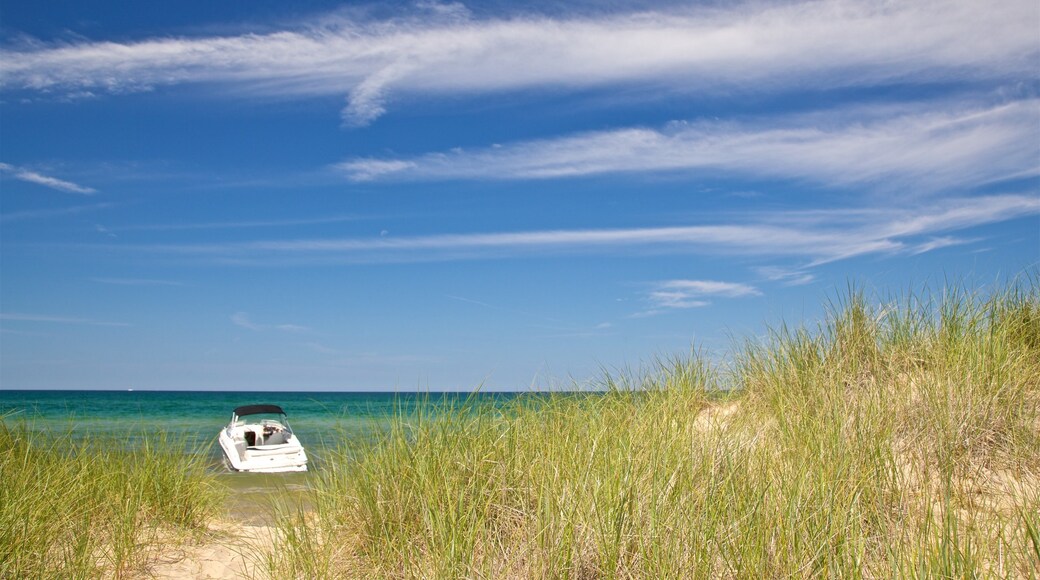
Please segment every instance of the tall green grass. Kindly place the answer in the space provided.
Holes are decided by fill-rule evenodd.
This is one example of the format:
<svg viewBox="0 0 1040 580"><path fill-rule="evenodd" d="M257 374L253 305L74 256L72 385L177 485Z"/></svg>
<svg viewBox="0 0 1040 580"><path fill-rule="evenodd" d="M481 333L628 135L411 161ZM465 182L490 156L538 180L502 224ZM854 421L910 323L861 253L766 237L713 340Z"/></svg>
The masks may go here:
<svg viewBox="0 0 1040 580"><path fill-rule="evenodd" d="M349 442L331 455L315 486L312 513L293 512L282 518L280 550L268 561L272 575L303 577L540 577L563 578L798 577L1040 577L1040 322L1040 294L1036 284L1007 287L987 298L958 291L875 304L853 288L817 329L774 328L767 339L744 343L717 365L695 354L657 362L655 370L637 377L607 377L603 394L524 397L503 408L466 404L399 417L384 441L360 452Z"/></svg>
<svg viewBox="0 0 1040 580"><path fill-rule="evenodd" d="M185 444L158 434L129 450L116 440L88 440L71 434L38 433L25 425L11 426L0 420L0 578L64 578L129 577L141 572L164 545L204 530L221 504L221 488L214 486L203 456L184 453Z"/></svg>

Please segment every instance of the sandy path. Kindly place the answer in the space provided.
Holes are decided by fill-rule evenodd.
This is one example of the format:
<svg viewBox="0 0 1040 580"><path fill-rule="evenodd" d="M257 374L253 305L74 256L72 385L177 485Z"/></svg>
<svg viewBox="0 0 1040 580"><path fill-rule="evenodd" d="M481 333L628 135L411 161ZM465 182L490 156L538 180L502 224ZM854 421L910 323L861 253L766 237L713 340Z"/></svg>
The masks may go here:
<svg viewBox="0 0 1040 580"><path fill-rule="evenodd" d="M236 522L220 522L211 526L211 532L206 539L198 543L190 543L171 550L160 557L143 578L172 579L244 579L265 578L263 562L267 548L273 544L274 529L269 526L244 524Z"/></svg>

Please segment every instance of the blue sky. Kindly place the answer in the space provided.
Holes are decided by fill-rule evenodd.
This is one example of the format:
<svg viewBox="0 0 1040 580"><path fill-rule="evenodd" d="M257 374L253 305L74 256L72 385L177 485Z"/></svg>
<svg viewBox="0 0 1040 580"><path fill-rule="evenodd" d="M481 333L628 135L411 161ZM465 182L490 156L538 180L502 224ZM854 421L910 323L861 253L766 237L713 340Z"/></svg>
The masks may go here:
<svg viewBox="0 0 1040 580"><path fill-rule="evenodd" d="M224 3L0 2L0 388L314 390L519 389L581 385L605 369L638 368L654 358L697 348L716 354L780 321L812 323L849 283L886 296L956 280L975 288L1037 269L1040 247L1040 7L1033 1L679 3L392 3L274 2Z"/></svg>

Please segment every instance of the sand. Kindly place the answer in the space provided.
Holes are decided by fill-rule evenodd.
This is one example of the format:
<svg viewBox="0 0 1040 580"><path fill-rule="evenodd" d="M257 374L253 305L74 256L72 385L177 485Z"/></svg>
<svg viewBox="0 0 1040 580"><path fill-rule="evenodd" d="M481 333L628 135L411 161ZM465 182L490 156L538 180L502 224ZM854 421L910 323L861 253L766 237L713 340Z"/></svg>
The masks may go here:
<svg viewBox="0 0 1040 580"><path fill-rule="evenodd" d="M222 521L210 525L210 533L206 534L203 540L182 545L162 554L141 578L174 579L222 579L265 578L263 562L269 548L273 545L274 527L263 525L251 525L230 521Z"/></svg>

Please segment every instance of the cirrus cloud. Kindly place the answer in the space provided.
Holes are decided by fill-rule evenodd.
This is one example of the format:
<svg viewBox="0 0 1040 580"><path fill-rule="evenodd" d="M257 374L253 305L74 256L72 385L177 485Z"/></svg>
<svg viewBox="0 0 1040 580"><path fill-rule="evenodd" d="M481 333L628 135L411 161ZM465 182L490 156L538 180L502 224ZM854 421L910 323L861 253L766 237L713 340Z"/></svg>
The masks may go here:
<svg viewBox="0 0 1040 580"><path fill-rule="evenodd" d="M96 194L96 189L46 175L24 168L15 166L5 163L0 163L0 175L8 175L13 178L24 182L37 184L52 189L69 193L88 195Z"/></svg>
<svg viewBox="0 0 1040 580"><path fill-rule="evenodd" d="M240 311L232 314L229 318L234 325L251 331L258 332L270 329L293 333L305 333L310 331L311 329L307 327L293 324L262 324L254 322L248 313Z"/></svg>
<svg viewBox="0 0 1040 580"><path fill-rule="evenodd" d="M987 106L931 103L936 110L915 107L840 110L792 117L759 119L741 122L721 121L678 122L659 129L641 127L584 133L478 149L427 154L407 159L352 159L335 166L353 180L547 179L617 173L676 171L716 171L763 177L807 180L832 186L871 185L883 183L885 188L910 187L918 191L932 191L955 186L964 188L1006 178L1036 175L1040 170L1040 133L1040 100L1029 99Z"/></svg>
<svg viewBox="0 0 1040 580"><path fill-rule="evenodd" d="M932 250L958 243L952 232L1017 219L1034 219L1040 212L1040 197L1036 193L947 198L887 207L779 212L748 214L737 222L636 228L539 230L506 232L462 233L393 237L294 239L263 239L243 242L106 246L113 251L141 252L154 258L162 255L206 259L222 263L270 266L280 264L401 262L495 258L512 256L604 252L624 253L645 251L713 255L740 255L757 258L787 257L803 260L802 270L827 263L863 255L909 253Z"/></svg>
<svg viewBox="0 0 1040 580"><path fill-rule="evenodd" d="M684 91L752 91L812 85L819 88L945 81L989 81L1033 77L1039 50L1035 26L1040 10L1035 2L1024 0L1003 1L999 8L966 0L893 3L877 1L810 0L774 3L743 2L725 6L589 15L472 17L464 10L429 10L409 17L374 21L330 15L285 30L225 36L148 38L134 42L105 41L60 43L32 42L0 50L0 86L7 90L72 94L138 91L165 85L209 83L243 95L306 97L346 94L345 123L362 126L383 114L394 95L473 94L534 89L575 90L641 85ZM964 42L966 38L986 38L986 42Z"/></svg>
<svg viewBox="0 0 1040 580"><path fill-rule="evenodd" d="M659 314L667 310L686 309L704 307L711 304L709 297L735 298L761 295L760 291L753 286L744 283L703 280L676 279L656 283L647 297L651 309L632 315L636 317L645 317Z"/></svg>

